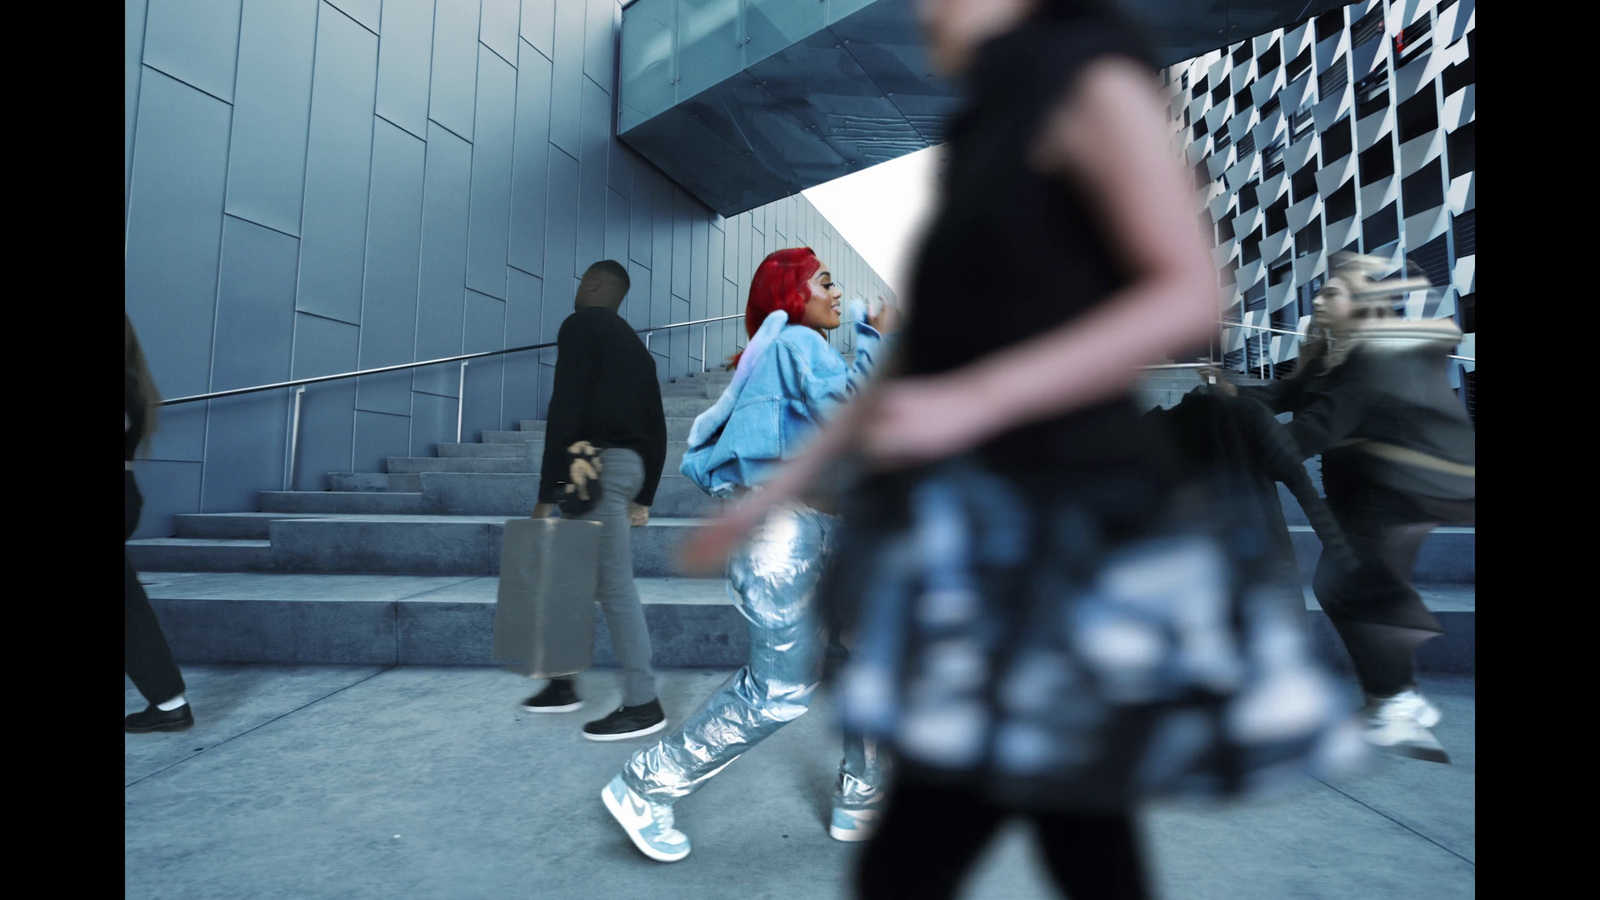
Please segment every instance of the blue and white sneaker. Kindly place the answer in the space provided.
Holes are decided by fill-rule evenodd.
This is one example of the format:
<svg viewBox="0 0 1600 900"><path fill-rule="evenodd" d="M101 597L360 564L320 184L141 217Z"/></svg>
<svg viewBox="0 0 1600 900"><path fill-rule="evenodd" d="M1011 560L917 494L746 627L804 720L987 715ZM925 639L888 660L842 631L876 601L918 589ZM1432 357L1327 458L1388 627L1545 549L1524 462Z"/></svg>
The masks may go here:
<svg viewBox="0 0 1600 900"><path fill-rule="evenodd" d="M619 773L602 792L602 799L607 809L619 823L639 850L652 859L662 862L673 862L681 860L689 854L691 846L688 836L674 828L673 813L669 805L652 803L628 787Z"/></svg>
<svg viewBox="0 0 1600 900"><path fill-rule="evenodd" d="M877 823L878 810L874 808L847 808L836 803L833 807L829 830L829 834L833 839L844 842L859 842L869 840Z"/></svg>
<svg viewBox="0 0 1600 900"><path fill-rule="evenodd" d="M1447 752L1434 735L1428 722L1437 724L1442 717L1439 711L1414 691L1409 690L1391 697L1382 699L1369 706L1365 736L1368 742L1393 754L1431 762L1450 764L1450 759Z"/></svg>

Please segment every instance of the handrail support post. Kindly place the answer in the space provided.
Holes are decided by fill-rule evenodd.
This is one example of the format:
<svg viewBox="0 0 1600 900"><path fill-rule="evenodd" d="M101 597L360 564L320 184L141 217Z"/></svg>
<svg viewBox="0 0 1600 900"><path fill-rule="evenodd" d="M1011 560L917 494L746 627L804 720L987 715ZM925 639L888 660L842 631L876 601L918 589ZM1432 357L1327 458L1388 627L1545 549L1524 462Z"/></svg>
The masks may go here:
<svg viewBox="0 0 1600 900"><path fill-rule="evenodd" d="M465 371L468 363L465 359L460 362L458 389L458 413L456 427L456 443L461 444L465 394L464 388L465 384Z"/></svg>
<svg viewBox="0 0 1600 900"><path fill-rule="evenodd" d="M305 386L300 386L294 389L288 441L284 485L284 490L289 491L293 490L295 472L297 457L297 448L302 398L305 391Z"/></svg>

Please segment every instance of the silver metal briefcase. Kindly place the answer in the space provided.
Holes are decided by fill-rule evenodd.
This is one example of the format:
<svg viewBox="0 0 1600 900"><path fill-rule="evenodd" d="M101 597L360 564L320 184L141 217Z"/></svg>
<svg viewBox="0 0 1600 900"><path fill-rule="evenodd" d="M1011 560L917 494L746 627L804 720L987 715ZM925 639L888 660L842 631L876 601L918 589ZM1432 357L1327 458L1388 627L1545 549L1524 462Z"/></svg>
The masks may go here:
<svg viewBox="0 0 1600 900"><path fill-rule="evenodd" d="M589 668L592 661L600 524L593 521L551 518L520 518L506 522L501 561L494 630L493 659L511 671L534 677L568 676Z"/></svg>

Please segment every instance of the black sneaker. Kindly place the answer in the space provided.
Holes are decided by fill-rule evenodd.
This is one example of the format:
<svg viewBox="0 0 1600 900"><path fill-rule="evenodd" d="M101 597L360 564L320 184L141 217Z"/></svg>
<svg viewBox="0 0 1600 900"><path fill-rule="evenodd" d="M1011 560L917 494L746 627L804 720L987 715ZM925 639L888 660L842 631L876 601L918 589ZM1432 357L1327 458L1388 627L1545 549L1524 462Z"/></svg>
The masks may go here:
<svg viewBox="0 0 1600 900"><path fill-rule="evenodd" d="M653 700L637 706L623 706L602 719L586 724L583 730L585 738L597 741L613 741L643 736L665 729L666 719L658 700Z"/></svg>
<svg viewBox="0 0 1600 900"><path fill-rule="evenodd" d="M582 708L583 702L575 693L571 679L557 678L551 680L544 690L524 701L521 705L524 710L537 713L557 713L573 711Z"/></svg>
<svg viewBox="0 0 1600 900"><path fill-rule="evenodd" d="M145 733L158 731L173 732L189 730L195 723L190 705L186 703L175 710L163 711L153 704L143 711L125 716L125 731L129 733Z"/></svg>

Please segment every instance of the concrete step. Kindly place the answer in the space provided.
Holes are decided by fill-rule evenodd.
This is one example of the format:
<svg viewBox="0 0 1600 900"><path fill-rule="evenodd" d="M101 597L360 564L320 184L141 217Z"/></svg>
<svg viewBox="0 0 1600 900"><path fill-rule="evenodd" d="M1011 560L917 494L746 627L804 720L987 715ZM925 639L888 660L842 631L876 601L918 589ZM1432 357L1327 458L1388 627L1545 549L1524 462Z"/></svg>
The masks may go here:
<svg viewBox="0 0 1600 900"><path fill-rule="evenodd" d="M695 416L676 416L668 415L665 419L669 441L686 441ZM545 432L545 421L523 421L519 423L521 431L535 431L542 436ZM714 403L714 398L711 403L707 403L707 408ZM720 390L716 396L720 396Z"/></svg>
<svg viewBox="0 0 1600 900"><path fill-rule="evenodd" d="M340 516L270 519L271 558L278 571L302 573L335 574L497 575L506 516L417 515L413 516ZM705 520L696 518L657 517L644 527L632 529L634 572L640 576L668 576L681 574L676 553L689 532ZM187 571L185 565L166 566L173 571Z"/></svg>
<svg viewBox="0 0 1600 900"><path fill-rule="evenodd" d="M452 515L488 516L527 516L537 503L540 476L536 473L508 474L422 473L424 492L431 506L423 512ZM661 517L703 517L715 514L719 504L682 475L669 474L661 477L652 508L652 514Z"/></svg>
<svg viewBox="0 0 1600 900"><path fill-rule="evenodd" d="M536 461L544 452L544 432L512 431L484 431L482 444L439 444L440 456L515 456L514 450L493 450L493 448L516 447L526 447ZM694 425L694 416L667 416L667 449L674 444L681 444L690 438L690 430ZM482 447L484 450L466 450L470 447ZM446 447L451 448L450 452L445 452Z"/></svg>
<svg viewBox="0 0 1600 900"><path fill-rule="evenodd" d="M269 541L270 537L270 523L277 519L300 518L316 518L326 514L314 513L244 512L236 513L174 514L175 537L192 539Z"/></svg>
<svg viewBox="0 0 1600 900"><path fill-rule="evenodd" d="M533 446L510 443L495 445L512 448L529 447L528 451L519 455L439 457L390 457L387 461L388 473L330 473L330 486L338 492L385 492L424 493L421 475L440 473L463 474L539 474L542 466L543 445ZM684 440L669 440L662 470L663 477L678 477L688 445Z"/></svg>
<svg viewBox="0 0 1600 900"><path fill-rule="evenodd" d="M692 419L709 409L715 402L714 397L663 397L663 407L665 415L670 418L681 418L686 417Z"/></svg>
<svg viewBox="0 0 1600 900"><path fill-rule="evenodd" d="M387 492L418 493L422 492L420 473L329 473L330 490L337 492Z"/></svg>
<svg viewBox="0 0 1600 900"><path fill-rule="evenodd" d="M547 420L521 420L518 424L519 430L529 432L545 433L547 424Z"/></svg>
<svg viewBox="0 0 1600 900"><path fill-rule="evenodd" d="M152 538L127 541L126 548L128 562L137 571L212 572L252 572L271 571L274 567L273 548L268 540L235 540L184 538Z"/></svg>
<svg viewBox="0 0 1600 900"><path fill-rule="evenodd" d="M687 398L708 399L708 383L702 381L686 380L665 384L661 386L662 399L673 398Z"/></svg>
<svg viewBox="0 0 1600 900"><path fill-rule="evenodd" d="M515 431L484 431L481 436L483 444L508 444L520 446L537 445L534 454L542 453L545 440L544 432L531 432L519 430Z"/></svg>
<svg viewBox="0 0 1600 900"><path fill-rule="evenodd" d="M239 567L250 572L264 566L286 572L457 575L497 574L505 521L512 515L356 515L290 516L258 513L199 516L188 519L183 527L211 534L260 536L260 522L266 521L271 546L265 549L266 560ZM1471 528L1438 528L1424 544L1413 576L1418 584L1466 584L1475 582L1475 530ZM677 555L684 539L704 518L657 515L646 526L632 530L634 572L642 577L682 575ZM1323 547L1309 526L1295 525L1289 527L1302 580L1310 582ZM209 561L214 548L208 545L197 551L194 564L176 561L160 566L171 571L216 571L220 565ZM176 549L174 560L188 560ZM529 511L522 505L515 513Z"/></svg>
<svg viewBox="0 0 1600 900"><path fill-rule="evenodd" d="M446 515L491 516L525 516L530 514L537 503L540 475L535 471L528 473L472 473L428 472L421 475L424 495L429 499L432 513Z"/></svg>
<svg viewBox="0 0 1600 900"><path fill-rule="evenodd" d="M422 492L361 491L297 491L293 492L260 492L260 504L263 512L274 513L363 514L415 514L432 511Z"/></svg>
<svg viewBox="0 0 1600 900"><path fill-rule="evenodd" d="M1435 529L1424 542L1413 573L1414 582L1419 585L1432 584L1475 584L1475 529L1470 527L1451 527ZM1320 541L1308 525L1289 525L1295 548L1297 563L1303 581L1309 583L1313 576L1322 548Z"/></svg>
<svg viewBox="0 0 1600 900"><path fill-rule="evenodd" d="M420 472L421 491L413 493L370 491L326 492L262 492L261 499L262 513L228 514L239 516L258 516L272 514L359 515L423 515L520 516L529 514L537 503L540 478L539 473L468 473ZM703 517L715 514L721 506L686 478L675 473L664 475L658 486L651 513L666 517ZM180 517L179 535L194 537L267 537L264 523L253 532L205 533L184 531L196 527L186 518ZM220 524L207 527L225 528Z"/></svg>
<svg viewBox="0 0 1600 900"><path fill-rule="evenodd" d="M536 466L526 458L462 458L390 457L387 461L388 472L392 474L422 473L429 472L496 473L529 472Z"/></svg>
<svg viewBox="0 0 1600 900"><path fill-rule="evenodd" d="M227 663L416 665L457 666L491 665L494 608L499 579L487 576L466 577L301 575L268 573L175 573L150 571L140 575L179 664ZM655 665L662 668L732 668L748 661L748 625L733 604L724 579L636 578L652 640ZM1445 627L1445 634L1424 644L1416 659L1420 670L1467 673L1475 670L1475 589L1470 585L1440 585L1421 589L1422 597ZM1308 589L1305 600L1313 642L1330 662L1343 669L1348 664L1338 639ZM617 664L605 622L596 610L595 665L605 668Z"/></svg>
<svg viewBox="0 0 1600 900"><path fill-rule="evenodd" d="M510 441L486 443L437 443L437 455L442 458L527 458L528 452L527 445L533 443L543 443L542 432L540 437L528 437L528 432L500 432L504 434L516 434L524 436L524 440L514 442Z"/></svg>
<svg viewBox="0 0 1600 900"><path fill-rule="evenodd" d="M150 572L140 574L178 663L387 664L450 666L492 665L493 613L499 579L492 577L344 576L243 573L215 574ZM748 625L730 601L723 579L635 578L652 639L653 665L659 668L737 667L748 661ZM595 664L604 667L617 664L606 624L597 607L595 625Z"/></svg>
<svg viewBox="0 0 1600 900"><path fill-rule="evenodd" d="M703 518L717 515L723 510L724 502L712 498L686 477L674 474L663 476L659 484L651 511L652 516L666 518Z"/></svg>

